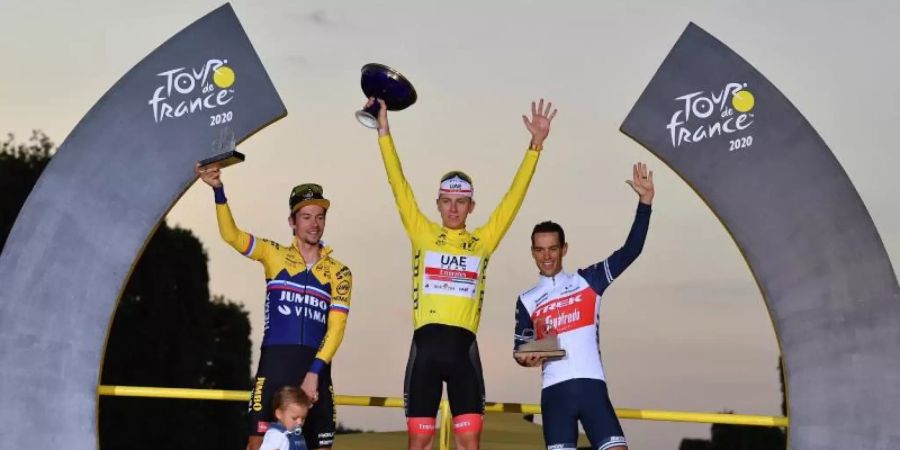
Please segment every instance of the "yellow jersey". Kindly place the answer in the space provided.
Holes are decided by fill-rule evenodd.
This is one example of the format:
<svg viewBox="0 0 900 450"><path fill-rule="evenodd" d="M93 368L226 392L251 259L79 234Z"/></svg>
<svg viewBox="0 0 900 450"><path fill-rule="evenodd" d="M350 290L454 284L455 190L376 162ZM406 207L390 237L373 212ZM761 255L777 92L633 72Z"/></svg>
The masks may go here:
<svg viewBox="0 0 900 450"><path fill-rule="evenodd" d="M484 294L485 274L490 257L497 247L514 219L523 201L536 167L540 152L533 149L528 149L508 191L491 215L487 223L471 232L465 229L456 230L448 229L427 219L418 206L411 188L405 177L391 135L379 137L379 144L388 178L401 218L412 244L412 292L414 329L430 324L440 324L464 328L477 333Z"/></svg>

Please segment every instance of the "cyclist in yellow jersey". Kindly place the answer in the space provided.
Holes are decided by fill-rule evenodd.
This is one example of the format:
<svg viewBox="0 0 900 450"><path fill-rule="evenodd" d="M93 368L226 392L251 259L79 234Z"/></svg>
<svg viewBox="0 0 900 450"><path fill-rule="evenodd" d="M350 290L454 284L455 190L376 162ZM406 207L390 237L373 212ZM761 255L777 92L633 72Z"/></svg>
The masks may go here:
<svg viewBox="0 0 900 450"><path fill-rule="evenodd" d="M444 381L447 386L457 448L463 450L478 450L484 410L483 379L475 335L478 327L483 298L485 273L489 259L511 224L523 201L556 110L542 99L537 105L532 101L531 119L523 115L523 121L531 136L530 145L508 191L485 225L469 233L465 221L475 207L472 178L460 171L449 172L442 177L436 203L442 224L433 223L421 212L402 170L389 129L386 106L382 100L378 120L379 143L389 182L397 203L402 222L411 240L413 264L413 318L415 330L405 380L404 395L410 450L431 449L437 413ZM376 100L370 99L366 107Z"/></svg>

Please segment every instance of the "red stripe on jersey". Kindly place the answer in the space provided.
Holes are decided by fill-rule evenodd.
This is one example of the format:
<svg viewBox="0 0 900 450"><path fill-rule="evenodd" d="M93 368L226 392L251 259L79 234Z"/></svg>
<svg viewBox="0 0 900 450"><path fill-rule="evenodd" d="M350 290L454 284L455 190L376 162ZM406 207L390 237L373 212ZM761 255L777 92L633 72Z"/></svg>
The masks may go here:
<svg viewBox="0 0 900 450"><path fill-rule="evenodd" d="M536 328L537 339L550 332L561 333L587 326L592 326L595 321L596 294L589 286L575 293L549 301L535 309L531 316Z"/></svg>

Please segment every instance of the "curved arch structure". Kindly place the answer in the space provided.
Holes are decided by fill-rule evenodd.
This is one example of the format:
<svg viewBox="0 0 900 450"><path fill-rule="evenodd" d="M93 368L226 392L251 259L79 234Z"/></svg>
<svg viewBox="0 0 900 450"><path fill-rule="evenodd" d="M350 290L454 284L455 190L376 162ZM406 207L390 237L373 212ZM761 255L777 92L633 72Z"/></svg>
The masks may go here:
<svg viewBox="0 0 900 450"><path fill-rule="evenodd" d="M121 292L142 249L165 214L194 180L193 163L210 155L212 145L223 127L230 127L238 143L286 114L286 110L231 7L226 4L179 32L135 66L98 101L66 139L30 194L8 239L0 259L0 396L6 404L0 410L4 448L63 448L79 450L96 449L97 385L107 330ZM45 417L57 418L48 428Z"/></svg>
<svg viewBox="0 0 900 450"><path fill-rule="evenodd" d="M888 256L871 218L849 178L819 135L798 111L770 82L732 50L694 24L689 24L620 128L669 165L702 197L732 235L750 267L767 304L780 344L785 365L790 420L789 443L792 450L887 449L900 449L900 289Z"/></svg>

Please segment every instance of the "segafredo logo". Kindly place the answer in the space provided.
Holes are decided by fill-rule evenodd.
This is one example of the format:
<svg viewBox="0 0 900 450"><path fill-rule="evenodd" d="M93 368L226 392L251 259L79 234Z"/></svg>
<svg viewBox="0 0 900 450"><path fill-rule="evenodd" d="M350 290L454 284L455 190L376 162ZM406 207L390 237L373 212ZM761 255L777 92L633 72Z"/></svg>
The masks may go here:
<svg viewBox="0 0 900 450"><path fill-rule="evenodd" d="M156 123L171 119L175 119L203 111L207 111L219 108L228 104L234 99L235 72L227 65L228 59L210 59L200 66L192 68L180 67L164 71L157 74L161 79L151 98L148 102L152 109L154 119ZM222 114L217 124L215 119L217 115L211 115L211 126L224 122L223 118L232 116L230 111L226 114Z"/></svg>
<svg viewBox="0 0 900 450"><path fill-rule="evenodd" d="M674 100L678 105L666 127L669 131L673 148L678 148L687 144L698 143L709 138L746 131L754 122L755 97L748 87L747 83L729 82L721 90L697 91L677 97ZM747 135L732 141L730 151L752 145L752 136Z"/></svg>

